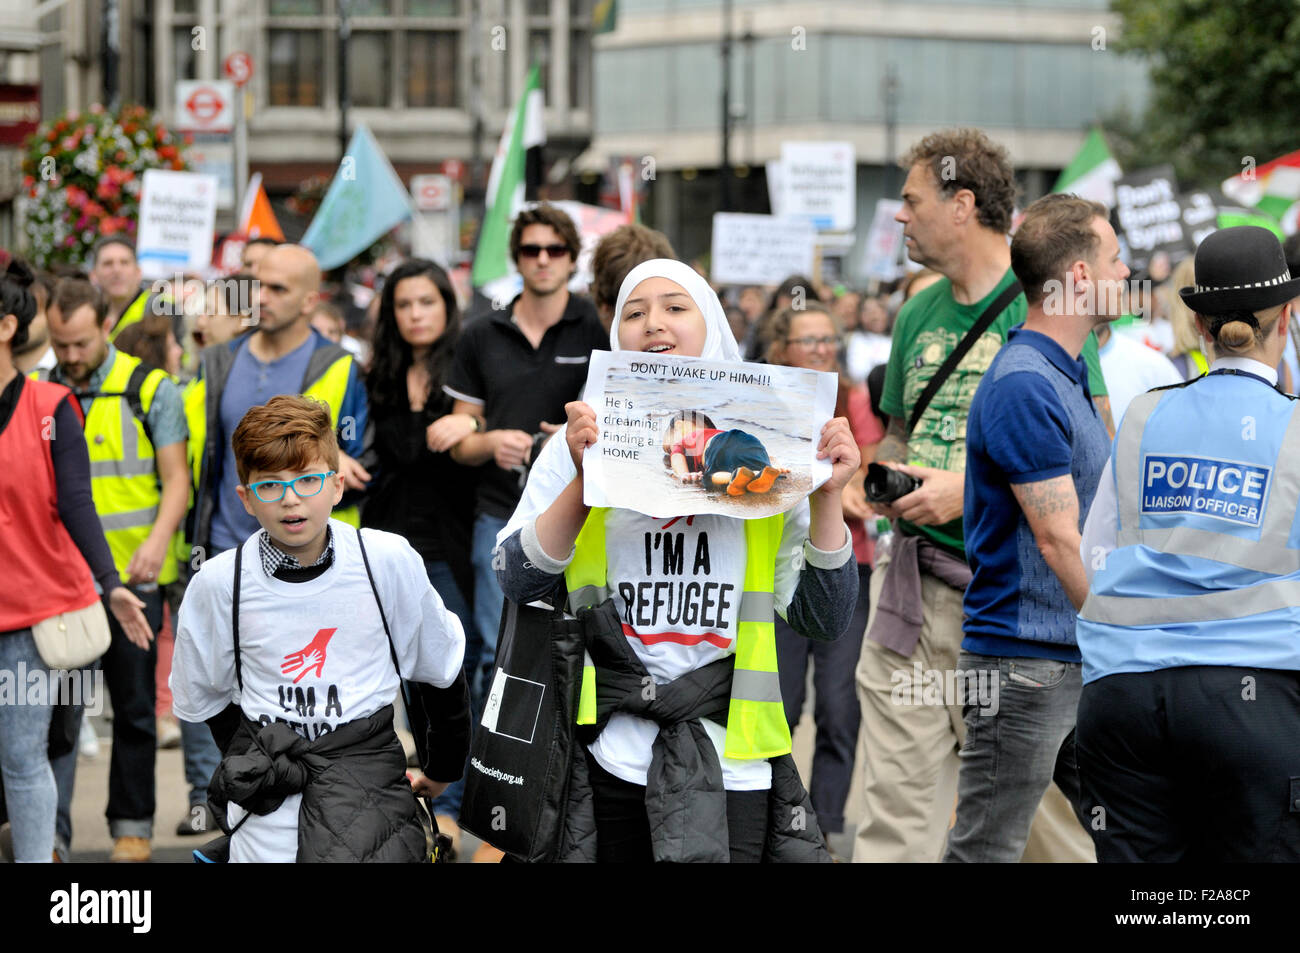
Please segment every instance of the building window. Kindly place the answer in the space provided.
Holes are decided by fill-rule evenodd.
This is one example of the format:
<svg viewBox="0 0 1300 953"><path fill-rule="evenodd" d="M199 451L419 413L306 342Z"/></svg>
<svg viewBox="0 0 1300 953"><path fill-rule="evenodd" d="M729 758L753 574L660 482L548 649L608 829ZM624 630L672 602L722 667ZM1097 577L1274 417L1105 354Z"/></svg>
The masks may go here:
<svg viewBox="0 0 1300 953"><path fill-rule="evenodd" d="M568 77L569 81L569 108L587 110L591 105L591 73L592 55L590 30L582 29L571 30L570 36Z"/></svg>
<svg viewBox="0 0 1300 953"><path fill-rule="evenodd" d="M530 69L534 66L540 67L540 84L544 99L549 102L551 98L549 94L551 71L551 33L547 30L530 29L528 36L528 59L527 64Z"/></svg>
<svg viewBox="0 0 1300 953"><path fill-rule="evenodd" d="M348 88L351 105L359 107L387 107L390 103L390 79L392 55L389 32L352 32L349 43L348 58Z"/></svg>
<svg viewBox="0 0 1300 953"><path fill-rule="evenodd" d="M197 78L197 57L192 45L192 26L174 26L172 31L173 39L172 49L173 61L173 79L178 80L193 80Z"/></svg>
<svg viewBox="0 0 1300 953"><path fill-rule="evenodd" d="M269 37L268 99L271 106L322 106L323 47L321 31L270 30Z"/></svg>
<svg viewBox="0 0 1300 953"><path fill-rule="evenodd" d="M324 14L323 0L269 0L269 15L274 16L318 16Z"/></svg>
<svg viewBox="0 0 1300 953"><path fill-rule="evenodd" d="M197 6L198 0L173 0L173 12L177 15L196 15L198 11Z"/></svg>
<svg viewBox="0 0 1300 953"><path fill-rule="evenodd" d="M406 15L413 16L457 17L461 15L462 0L406 0Z"/></svg>
<svg viewBox="0 0 1300 953"><path fill-rule="evenodd" d="M347 0L348 6L348 12L351 17L374 16L388 16L391 12L391 0Z"/></svg>
<svg viewBox="0 0 1300 953"><path fill-rule="evenodd" d="M413 31L407 34L407 49L406 105L413 107L459 108L461 104L460 81L459 33L443 31Z"/></svg>
<svg viewBox="0 0 1300 953"><path fill-rule="evenodd" d="M338 13L346 9L352 27L349 43L347 93L350 106L368 108L389 108L401 104L418 108L464 108L466 95L463 61L468 3L464 0L265 0L270 21L267 33L267 106L321 106L336 101L333 88L326 91L325 85L338 75ZM504 64L508 57L495 55L486 59Z"/></svg>

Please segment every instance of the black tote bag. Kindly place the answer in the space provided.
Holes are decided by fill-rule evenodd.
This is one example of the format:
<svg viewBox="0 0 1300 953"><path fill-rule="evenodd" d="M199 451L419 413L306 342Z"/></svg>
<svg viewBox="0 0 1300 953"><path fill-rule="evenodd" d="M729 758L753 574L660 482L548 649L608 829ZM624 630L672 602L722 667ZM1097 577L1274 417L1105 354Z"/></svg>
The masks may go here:
<svg viewBox="0 0 1300 953"><path fill-rule="evenodd" d="M577 743L575 732L585 644L582 624L557 609L545 609L506 600L499 633L496 665L483 716L474 729L460 820L461 827L521 862L549 862L556 855L568 792L570 763Z"/></svg>

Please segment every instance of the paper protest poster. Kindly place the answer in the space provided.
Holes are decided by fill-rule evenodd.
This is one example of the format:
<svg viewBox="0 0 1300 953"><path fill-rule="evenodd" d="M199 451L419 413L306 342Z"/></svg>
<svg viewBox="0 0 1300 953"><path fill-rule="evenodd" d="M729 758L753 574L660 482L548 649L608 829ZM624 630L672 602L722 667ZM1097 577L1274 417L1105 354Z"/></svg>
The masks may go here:
<svg viewBox="0 0 1300 953"><path fill-rule="evenodd" d="M904 240L903 225L893 218L902 208L902 201L881 198L877 203L864 247L861 272L866 277L890 282L901 275L902 269L899 259Z"/></svg>
<svg viewBox="0 0 1300 953"><path fill-rule="evenodd" d="M856 210L856 160L853 144L846 142L783 142L782 146L780 171L781 213L787 216L810 218L820 231L850 231L855 228Z"/></svg>
<svg viewBox="0 0 1300 953"><path fill-rule="evenodd" d="M711 278L713 282L723 284L778 284L792 274L809 274L813 271L817 238L816 230L810 221L740 213L714 213L711 254Z"/></svg>
<svg viewBox="0 0 1300 953"><path fill-rule="evenodd" d="M137 242L137 260L144 276L150 278L168 277L178 272L204 272L211 262L218 184L215 176L186 172L147 170L143 178Z"/></svg>
<svg viewBox="0 0 1300 953"><path fill-rule="evenodd" d="M653 517L711 514L750 519L786 512L831 476L831 464L815 457L822 427L833 415L837 385L834 374L797 368L625 352L593 351L584 399L597 413L598 441L584 452L584 503L628 509ZM742 468L753 474L759 491L747 484Z"/></svg>

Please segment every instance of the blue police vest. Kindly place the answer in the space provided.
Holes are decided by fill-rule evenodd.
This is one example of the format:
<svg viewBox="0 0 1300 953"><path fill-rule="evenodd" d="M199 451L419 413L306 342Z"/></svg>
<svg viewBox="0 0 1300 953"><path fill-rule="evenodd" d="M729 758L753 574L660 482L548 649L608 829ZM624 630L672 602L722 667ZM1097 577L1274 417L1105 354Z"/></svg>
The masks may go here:
<svg viewBox="0 0 1300 953"><path fill-rule="evenodd" d="M1200 665L1300 669L1300 405L1252 376L1219 372L1183 387L1140 395L1131 403L1115 440L1112 462L1118 510L1118 547L1102 559L1076 626L1085 683L1111 674Z"/></svg>

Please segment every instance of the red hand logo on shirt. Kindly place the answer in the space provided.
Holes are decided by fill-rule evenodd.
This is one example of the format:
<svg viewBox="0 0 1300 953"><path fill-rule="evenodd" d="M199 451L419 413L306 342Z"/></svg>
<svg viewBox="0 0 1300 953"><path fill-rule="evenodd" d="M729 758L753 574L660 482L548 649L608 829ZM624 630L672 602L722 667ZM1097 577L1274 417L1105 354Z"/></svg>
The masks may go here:
<svg viewBox="0 0 1300 953"><path fill-rule="evenodd" d="M291 675L300 668L301 670L294 679L295 685L314 668L317 677L323 677L322 671L326 658L326 648L337 628L319 629L308 645L304 649L286 656L281 668L283 675Z"/></svg>

